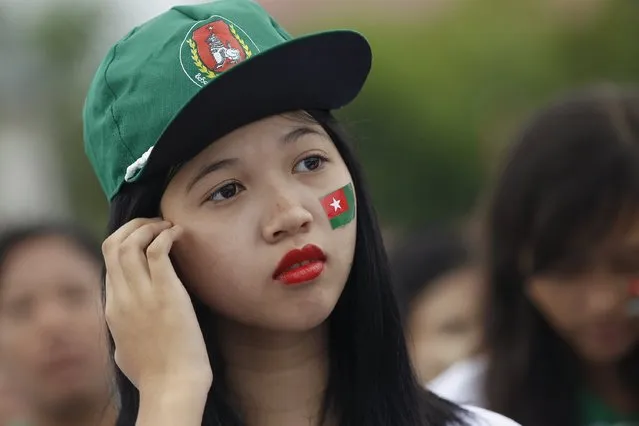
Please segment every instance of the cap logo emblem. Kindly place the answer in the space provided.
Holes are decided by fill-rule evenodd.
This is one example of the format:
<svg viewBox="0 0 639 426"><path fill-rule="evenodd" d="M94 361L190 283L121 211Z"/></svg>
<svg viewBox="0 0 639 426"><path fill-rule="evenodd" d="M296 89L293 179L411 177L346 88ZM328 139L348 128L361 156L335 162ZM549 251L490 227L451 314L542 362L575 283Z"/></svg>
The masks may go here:
<svg viewBox="0 0 639 426"><path fill-rule="evenodd" d="M196 28L190 30L180 49L182 68L189 78L197 85L201 87L205 85L217 76L253 55L252 51L239 33L247 34L243 30L224 18L216 16L206 21L198 23Z"/></svg>

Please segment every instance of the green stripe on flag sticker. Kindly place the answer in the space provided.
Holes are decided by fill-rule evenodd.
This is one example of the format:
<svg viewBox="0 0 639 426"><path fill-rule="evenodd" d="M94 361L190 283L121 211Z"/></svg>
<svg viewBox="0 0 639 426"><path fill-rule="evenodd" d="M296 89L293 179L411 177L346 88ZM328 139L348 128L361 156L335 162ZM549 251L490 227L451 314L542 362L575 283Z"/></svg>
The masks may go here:
<svg viewBox="0 0 639 426"><path fill-rule="evenodd" d="M352 183L350 183L320 198L320 201L331 224L332 230L343 226L351 222L355 216L355 200L354 191Z"/></svg>

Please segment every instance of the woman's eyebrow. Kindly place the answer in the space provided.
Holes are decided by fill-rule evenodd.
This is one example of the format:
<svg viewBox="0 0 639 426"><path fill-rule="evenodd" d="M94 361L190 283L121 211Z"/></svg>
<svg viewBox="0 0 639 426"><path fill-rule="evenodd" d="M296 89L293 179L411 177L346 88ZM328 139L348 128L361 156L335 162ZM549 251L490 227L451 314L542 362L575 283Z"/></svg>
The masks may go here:
<svg viewBox="0 0 639 426"><path fill-rule="evenodd" d="M187 185L186 190L187 194L195 185L195 184L209 174L214 172L223 168L229 167L235 164L239 161L237 158L227 158L229 159L224 159L207 164L201 168L191 181ZM281 141L285 144L294 143L302 137L311 134L317 135L327 139L329 137L325 133L308 126L299 126L286 133L281 137Z"/></svg>
<svg viewBox="0 0 639 426"><path fill-rule="evenodd" d="M236 158L227 158L229 159L224 159L207 164L202 167L194 177L188 184L186 188L187 194L192 189L195 184L209 174L221 169L229 167L236 164L239 160Z"/></svg>
<svg viewBox="0 0 639 426"><path fill-rule="evenodd" d="M284 144L288 144L294 142L295 142L305 135L314 134L325 138L329 138L325 133L311 127L307 126L300 126L293 129L282 136L281 140Z"/></svg>

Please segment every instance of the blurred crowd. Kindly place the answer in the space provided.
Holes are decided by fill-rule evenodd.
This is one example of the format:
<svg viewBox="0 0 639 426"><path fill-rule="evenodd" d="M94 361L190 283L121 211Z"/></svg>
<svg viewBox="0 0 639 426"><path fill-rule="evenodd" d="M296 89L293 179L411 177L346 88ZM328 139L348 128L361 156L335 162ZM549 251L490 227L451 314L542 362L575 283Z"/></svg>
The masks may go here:
<svg viewBox="0 0 639 426"><path fill-rule="evenodd" d="M429 105L420 95L408 112L387 112L383 121L374 118L400 94L376 84L350 116L374 152L363 152L387 234L386 243L407 344L418 379L435 393L454 402L489 408L527 426L639 426L639 92L610 64L611 75L599 74L610 83L596 84L589 78L547 84L544 96L536 94L535 80L517 88L522 79L513 75L512 97L496 95L487 101L482 86L467 90L467 103ZM106 206L90 194L82 173L83 165L73 183L61 193L70 194L75 211L61 220L8 220L0 228L0 426L114 426L118 404L103 310L103 259L100 251ZM431 132L420 129L447 119L448 109L458 108L450 128L467 127L456 132L445 149L447 126L434 124ZM491 113L500 114L499 125L479 129L480 113L488 101ZM494 53L491 80L502 80L501 67L516 74L508 60ZM412 141L388 144L389 140L401 139L404 121L420 121L408 126ZM518 95L532 99L528 105L508 115ZM482 165L484 148L494 171L483 180ZM418 148L425 138L440 138L430 150ZM451 66L473 68L474 62L456 59ZM628 31L639 29L639 9L635 13ZM410 62L395 58L394 67L409 67ZM390 64L380 60L378 80ZM457 118L467 113L474 121L466 123ZM78 128L57 129L60 137ZM585 37L586 51L597 43ZM504 145L491 141L507 134ZM627 13L621 13L615 22L626 22ZM461 86L465 84L462 72L455 76ZM576 54L584 68L590 61ZM5 153L0 164L12 162ZM20 198L19 190L6 199Z"/></svg>

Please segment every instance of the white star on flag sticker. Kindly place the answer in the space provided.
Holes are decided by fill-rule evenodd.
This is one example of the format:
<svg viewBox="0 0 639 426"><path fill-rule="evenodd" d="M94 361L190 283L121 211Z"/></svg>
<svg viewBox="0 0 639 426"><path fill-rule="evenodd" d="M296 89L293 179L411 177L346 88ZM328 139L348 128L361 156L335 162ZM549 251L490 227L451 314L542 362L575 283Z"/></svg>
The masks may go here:
<svg viewBox="0 0 639 426"><path fill-rule="evenodd" d="M341 210L342 208L340 204L341 202L341 200L336 200L338 199L333 198L333 202L329 205L332 206L334 209L334 211Z"/></svg>

